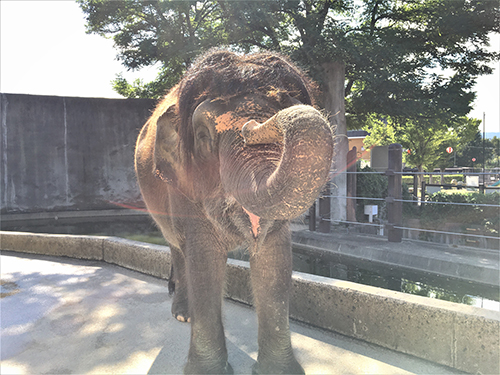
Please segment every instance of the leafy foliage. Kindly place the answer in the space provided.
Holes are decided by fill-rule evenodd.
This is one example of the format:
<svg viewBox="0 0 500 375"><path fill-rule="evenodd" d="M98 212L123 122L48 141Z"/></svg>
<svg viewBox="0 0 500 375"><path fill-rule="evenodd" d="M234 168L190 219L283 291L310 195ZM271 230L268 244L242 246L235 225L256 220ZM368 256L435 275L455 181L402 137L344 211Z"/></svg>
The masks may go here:
<svg viewBox="0 0 500 375"><path fill-rule="evenodd" d="M159 96L176 81L197 54L214 46L226 45L236 50L272 49L288 54L302 65L324 87L329 83L324 64L333 61L344 61L346 68L347 111L353 122L363 122L364 117L372 113L405 118L444 116L448 118L468 114L474 95L471 89L477 75L491 73L490 62L498 58L498 54L486 51L489 31L500 31L498 5L495 1L433 0L396 2L391 0L338 1L324 0L211 1L78 0L87 18L87 31L113 38L119 53L118 57L127 68L134 69L160 63L162 70L155 85L136 82L127 90L125 80L117 78L114 86L122 94ZM432 70L438 67L452 72L448 78Z"/></svg>
<svg viewBox="0 0 500 375"><path fill-rule="evenodd" d="M500 168L500 138L496 137L491 138L493 139L488 140L490 143L491 158L486 158L486 167L489 168Z"/></svg>
<svg viewBox="0 0 500 375"><path fill-rule="evenodd" d="M357 174L356 193L357 200L356 215L357 220L361 222L365 221L364 210L365 205L379 205L378 213L378 219L384 219L386 215L385 206L386 208L385 200L379 200L369 199L372 198L384 199L387 197L388 187L388 181L387 177L375 172L376 171L368 167L361 168L358 164L357 168L357 172L366 172Z"/></svg>
<svg viewBox="0 0 500 375"><path fill-rule="evenodd" d="M443 183L446 184L451 184L454 179L456 183L461 182L465 182L464 175L462 174L452 174L448 175L443 175ZM411 185L413 184L413 176L402 176L402 180L405 185L405 183ZM423 180L428 184L430 183L430 176L428 175L424 175L422 179Z"/></svg>
<svg viewBox="0 0 500 375"><path fill-rule="evenodd" d="M446 152L447 147L451 147L455 150L459 149L471 139L477 131L480 121L464 117L457 118L453 121L442 121L438 119L398 119L380 117L373 114L366 118L368 119L365 129L370 131L370 135L366 137L364 143L366 148L394 143L399 143L407 150L404 154L404 162L408 165L416 166L420 172L426 169L431 171L435 168L443 169L453 165L452 155Z"/></svg>
<svg viewBox="0 0 500 375"><path fill-rule="evenodd" d="M421 215L421 220L429 227L434 229L439 227L443 223L459 223L465 226L471 225L483 228L486 233L499 235L500 229L500 193L483 194L476 192L469 192L468 191L451 194L444 192L438 192L428 196L427 201L432 202L459 203L461 205L451 204L427 204L422 208ZM491 207L487 206L478 206L478 204L483 205L491 205Z"/></svg>
<svg viewBox="0 0 500 375"><path fill-rule="evenodd" d="M228 43L227 34L224 29L223 16L217 1L190 1L108 0L77 0L86 16L88 33L94 33L107 37L112 37L115 47L118 51L118 59L129 69L134 70L160 63L162 67L156 81L147 84L137 81L131 85L120 76L112 83L117 92L128 97L160 97L177 82L196 56L201 52L213 46Z"/></svg>
<svg viewBox="0 0 500 375"><path fill-rule="evenodd" d="M486 29L498 31L498 5L488 1L445 1L433 0L399 2L389 1L365 1L364 16L360 25L361 32L355 32L358 38L359 55L355 63L356 70L348 75L354 78L361 73L362 79L354 82L352 98L350 104L353 116L363 116L370 113L382 113L391 117L414 118L434 118L439 115L443 119L466 115L469 111L474 95L471 89L475 76L491 72L487 64L498 55L488 54L483 47L488 38ZM435 68L449 69L453 73L446 78Z"/></svg>
<svg viewBox="0 0 500 375"><path fill-rule="evenodd" d="M497 166L494 164L497 151L496 147L498 143L495 144L495 140L485 139L483 149L483 140L482 133L476 132L473 137L469 138L469 142L463 142L460 148L457 149L457 164L461 166L465 166L477 168L483 167L483 159L486 163L486 165L490 164L492 167ZM475 158L475 163L471 160Z"/></svg>

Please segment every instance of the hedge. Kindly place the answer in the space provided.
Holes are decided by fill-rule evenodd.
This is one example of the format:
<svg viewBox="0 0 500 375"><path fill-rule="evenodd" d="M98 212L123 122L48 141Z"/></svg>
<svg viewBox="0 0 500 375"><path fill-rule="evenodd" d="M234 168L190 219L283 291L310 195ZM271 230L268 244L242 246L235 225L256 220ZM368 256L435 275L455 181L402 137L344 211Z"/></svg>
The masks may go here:
<svg viewBox="0 0 500 375"><path fill-rule="evenodd" d="M444 183L446 184L450 184L453 179L457 181L458 182L465 182L465 178L463 174L451 174L449 175L444 175ZM403 175L402 178L403 183L405 183L409 185L413 185L413 176L406 175L408 176ZM423 179L425 180L426 184L429 184L430 179L430 175L422 175ZM438 175L433 175L434 177L434 183L440 184L440 176Z"/></svg>

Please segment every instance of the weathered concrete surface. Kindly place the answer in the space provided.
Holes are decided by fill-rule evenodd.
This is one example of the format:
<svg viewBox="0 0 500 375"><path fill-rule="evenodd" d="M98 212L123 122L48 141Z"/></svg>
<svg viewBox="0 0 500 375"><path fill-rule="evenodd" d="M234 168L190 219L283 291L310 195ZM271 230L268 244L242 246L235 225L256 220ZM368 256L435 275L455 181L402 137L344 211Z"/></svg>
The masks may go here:
<svg viewBox="0 0 500 375"><path fill-rule="evenodd" d="M64 211L31 212L8 214L2 213L0 217L0 230L11 231L44 233L82 235L101 233L107 235L112 235L125 232L144 233L155 231L156 228L151 217L145 209L116 208L112 209L82 210ZM138 206L143 203L137 202Z"/></svg>
<svg viewBox="0 0 500 375"><path fill-rule="evenodd" d="M130 269L144 273L149 275L166 279L170 276L171 266L170 248L163 246L143 243L119 238L110 237L105 244L103 254L103 260L109 263L118 265Z"/></svg>
<svg viewBox="0 0 500 375"><path fill-rule="evenodd" d="M500 314L498 312L412 295L306 274L297 273L294 277L294 286L290 309L291 316L305 322L402 352L410 354L472 373L498 373L499 355ZM465 332L464 327L468 328L466 336L461 336Z"/></svg>
<svg viewBox="0 0 500 375"><path fill-rule="evenodd" d="M418 270L442 276L446 276L493 286L498 286L500 282L500 259L498 250L492 250L451 246L420 241L403 241L399 243L388 242L386 238L353 234L326 234L304 230L293 231L292 239L295 248L302 248L305 252L309 251L317 254L322 253L326 256L333 254L354 260L370 261L412 270Z"/></svg>
<svg viewBox="0 0 500 375"><path fill-rule="evenodd" d="M153 99L112 99L0 94L0 110L2 161L0 168L0 207L3 212L34 212L46 210L91 209L113 207L112 203L125 203L140 200L133 165L135 142L140 129L147 119L155 104Z"/></svg>
<svg viewBox="0 0 500 375"><path fill-rule="evenodd" d="M129 209L107 209L109 210L73 211L60 211L44 212L28 213L2 214L1 221L2 227L6 224L13 226L17 223L24 222L27 226L46 225L44 226L63 224L80 223L85 221L106 222L119 219L141 217L139 218L149 217L149 213L145 210Z"/></svg>
<svg viewBox="0 0 500 375"><path fill-rule="evenodd" d="M1 255L2 270L1 374L15 374L73 373L80 374L181 374L187 356L190 334L189 324L179 322L170 315L172 298L168 295L166 281L141 274L102 262L88 261L14 253ZM308 374L459 374L456 370L330 332L305 326L291 322L292 342L296 355ZM224 320L229 358L236 374L249 374L257 355L257 326L255 312L249 308L226 300L224 304Z"/></svg>
<svg viewBox="0 0 500 375"><path fill-rule="evenodd" d="M499 373L499 362L500 312L493 311L376 288L302 273L293 273L293 293L290 306L291 316L300 321L402 352L472 373L495 374ZM102 244L102 259L129 268L162 277L168 277L170 261L169 248L113 238L97 238ZM60 251L58 255L81 257L81 248L86 236L64 236L46 235L47 241L36 234L32 241L27 241L28 234L1 232L3 250L30 252L29 246L38 242L64 240L68 250ZM228 260L226 295L235 300L251 303L251 297L248 262ZM42 253L42 246L34 245L37 254Z"/></svg>
<svg viewBox="0 0 500 375"><path fill-rule="evenodd" d="M9 250L44 255L63 256L80 259L99 260L103 260L103 248L106 237L90 236L74 236L51 234L51 235L35 233L0 231L0 245L2 250Z"/></svg>

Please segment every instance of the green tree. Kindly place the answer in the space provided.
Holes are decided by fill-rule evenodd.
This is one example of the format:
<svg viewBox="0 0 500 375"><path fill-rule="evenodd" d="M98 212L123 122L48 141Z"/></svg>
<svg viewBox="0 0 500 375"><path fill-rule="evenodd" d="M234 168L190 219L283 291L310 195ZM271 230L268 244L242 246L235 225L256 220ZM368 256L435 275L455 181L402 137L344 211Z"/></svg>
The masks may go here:
<svg viewBox="0 0 500 375"><path fill-rule="evenodd" d="M447 153L446 148L451 147L455 150L460 149L461 145L466 144L474 137L481 122L480 120L464 117L458 118L453 121L444 122L439 119L427 119L423 118L409 119L382 117L373 114L368 116L365 128L370 131L370 135L366 137L364 143L366 148L394 143L400 143L406 151L403 155L405 164L417 167L419 173L425 170L432 171L439 167L443 172L446 167L453 165L452 154Z"/></svg>
<svg viewBox="0 0 500 375"><path fill-rule="evenodd" d="M196 56L202 51L216 45L228 43L221 11L216 1L176 1L124 0L77 0L86 17L87 33L94 33L113 39L115 47L118 51L118 59L128 70L137 70L147 66L159 65L160 71L155 81L147 83L137 80L131 84L119 75L113 82L113 89L125 97L142 97L159 98L170 88L175 85Z"/></svg>
<svg viewBox="0 0 500 375"><path fill-rule="evenodd" d="M500 168L500 138L494 136L490 141L492 145L492 158L486 161L486 168Z"/></svg>
<svg viewBox="0 0 500 375"><path fill-rule="evenodd" d="M397 134L397 138L401 144L409 150L406 156L406 162L417 167L421 173L424 169L432 171L436 168L443 170L450 165L452 155L446 152L446 147L451 147L455 150L462 144L470 140L479 127L480 120L463 117L452 122L444 123L440 120L411 120L399 127Z"/></svg>
<svg viewBox="0 0 500 375"><path fill-rule="evenodd" d="M410 0L402 2L391 0L283 0L247 1L203 0L199 1L135 0L78 0L87 20L87 31L107 37L112 37L119 52L118 57L128 69L136 69L155 64L161 64L161 71L155 85L135 82L134 87L146 86L144 90L125 90L125 94L160 96L173 85L195 56L212 46L227 45L237 50L270 49L287 53L302 64L321 85L323 104L328 108L341 91L349 97L348 104L349 114L354 118L361 118L371 113L380 113L394 117L435 117L437 112L448 117L468 114L474 95L471 89L477 75L492 73L488 63L498 58L498 53L488 52L489 32L500 32L498 3L493 1L447 0ZM121 78L114 83L117 90L123 91L127 83ZM437 68L447 69L450 73L447 77L435 73Z"/></svg>
<svg viewBox="0 0 500 375"><path fill-rule="evenodd" d="M244 41L247 46L263 47L254 41L264 34L267 43L264 47L284 51L307 68L322 90L322 104L331 116L331 121L337 128L338 135L336 169L342 170L347 149L346 131L347 127L346 113L351 123L362 122L373 113L391 117L403 128L404 123L419 128L433 123L453 120L468 113L475 95L472 89L476 76L492 72L487 64L499 56L484 49L488 41L488 31L500 31L498 5L490 1L433 0L400 2L387 0L343 1L280 1L261 2L225 2L229 29L237 31L229 34L236 40L241 35L251 36ZM345 175L336 176L335 186L343 186ZM435 73L437 68L449 70L450 74L446 76ZM338 201L332 205L343 210L344 202ZM332 195L344 195L342 189Z"/></svg>
<svg viewBox="0 0 500 375"><path fill-rule="evenodd" d="M158 63L162 68L155 84L137 82L130 84L120 77L115 80L114 89L127 96L159 96L172 86L196 55L212 46L225 45L240 51L270 49L286 53L302 65L319 84L322 92L320 103L329 114L331 123L337 127L335 168L340 172L345 168L348 143L346 113L352 123L361 123L372 113L425 123L424 119L439 119L443 121L466 115L475 96L472 87L477 76L491 73L489 63L499 57L498 53L488 52L489 32L500 32L498 1L460 0L280 0L250 1L202 0L198 1L94 0L78 0L86 16L88 31L113 38L121 61L131 70ZM345 196L345 174L339 173L333 182L340 190L333 195ZM345 200L339 200L331 206L340 208L340 218L345 215ZM439 69L446 69L447 75L438 74Z"/></svg>
<svg viewBox="0 0 500 375"><path fill-rule="evenodd" d="M480 132L477 127L473 137L468 140L468 142L463 142L457 151L457 156L456 158L458 166L467 167L482 168L484 159L486 166L491 165L491 161L494 160L497 146L491 139L485 139L483 145L483 137L482 132Z"/></svg>

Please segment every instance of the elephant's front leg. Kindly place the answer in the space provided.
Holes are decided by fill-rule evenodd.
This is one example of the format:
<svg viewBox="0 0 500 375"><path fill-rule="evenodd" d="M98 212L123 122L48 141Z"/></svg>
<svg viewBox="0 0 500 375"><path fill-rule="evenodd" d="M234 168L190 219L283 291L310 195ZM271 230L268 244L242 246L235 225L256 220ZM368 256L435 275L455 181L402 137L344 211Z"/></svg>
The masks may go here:
<svg viewBox="0 0 500 375"><path fill-rule="evenodd" d="M186 268L188 281L189 307L191 319L191 339L188 360L184 370L185 374L221 374L234 373L227 360L227 352L221 313L223 288L225 277L225 270L227 258L227 250L212 226L208 222L201 220L192 220L187 230L186 243Z"/></svg>
<svg viewBox="0 0 500 375"><path fill-rule="evenodd" d="M250 258L252 286L258 317L258 341L259 347L258 360L253 369L253 374L304 374L304 370L295 358L292 350L289 326L289 298L291 286L292 261L291 242L288 222L283 222L278 230L269 233L261 247L253 250Z"/></svg>

